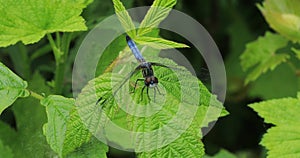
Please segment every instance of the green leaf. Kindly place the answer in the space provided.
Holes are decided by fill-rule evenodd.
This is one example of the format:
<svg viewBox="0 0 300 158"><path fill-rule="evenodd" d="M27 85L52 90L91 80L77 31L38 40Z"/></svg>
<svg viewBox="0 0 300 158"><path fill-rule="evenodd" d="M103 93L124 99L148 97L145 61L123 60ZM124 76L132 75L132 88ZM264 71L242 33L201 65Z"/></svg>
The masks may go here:
<svg viewBox="0 0 300 158"><path fill-rule="evenodd" d="M95 157L100 158L105 158L107 157L106 154L107 153L109 148L108 147L106 144L104 144L100 141L93 137L93 139L87 143L83 144L80 148L76 149L77 150L73 152L66 157L71 158L91 158Z"/></svg>
<svg viewBox="0 0 300 158"><path fill-rule="evenodd" d="M91 136L89 132L82 123L80 118L77 113L75 109L75 100L70 98L65 98L61 96L55 95L51 95L41 101L42 105L46 106L46 110L48 119L48 123L45 124L43 128L44 129L44 133L46 137L48 142L53 150L61 157L65 156L69 153L73 151L84 143L89 141ZM82 153L85 148L82 149ZM89 150L93 150L88 148L87 148Z"/></svg>
<svg viewBox="0 0 300 158"><path fill-rule="evenodd" d="M295 96L295 95L299 89L296 85L298 84L297 78L295 75L295 71L291 69L291 67L286 63L284 63L280 65L272 72L269 71L265 74L263 75L254 82L251 84L251 88L249 92L250 97L254 97L253 98L258 96L264 100L278 98L293 96ZM281 83L286 83L284 84Z"/></svg>
<svg viewBox="0 0 300 158"><path fill-rule="evenodd" d="M148 11L145 17L141 23L138 30L138 36L142 36L146 34L151 32L153 29L157 28L160 23L167 17L172 8L176 3L176 0L155 0L152 5L150 9Z"/></svg>
<svg viewBox="0 0 300 158"><path fill-rule="evenodd" d="M278 54L269 59L264 61L257 66L252 72L248 74L245 82L246 84L257 79L260 75L266 72L270 69L271 71L275 69L278 65L286 61L289 57L289 55L285 54Z"/></svg>
<svg viewBox="0 0 300 158"><path fill-rule="evenodd" d="M295 54L298 59L300 60L300 50L295 48L292 48L292 50Z"/></svg>
<svg viewBox="0 0 300 158"><path fill-rule="evenodd" d="M204 154L204 146L200 139L201 138L197 138L193 135L186 133L184 133L176 140L168 145L164 147L150 152L146 152L140 153L138 154L138 158L172 158L179 157L189 158L202 157Z"/></svg>
<svg viewBox="0 0 300 158"><path fill-rule="evenodd" d="M282 35L289 39L290 40L296 42L300 42L300 34L299 30L300 26L300 1L294 0L286 0L282 1L274 0L267 0L265 1L264 1L262 7L261 5L257 5L260 10L269 24L271 28L272 28Z"/></svg>
<svg viewBox="0 0 300 158"><path fill-rule="evenodd" d="M153 48L160 49L164 49L181 48L189 48L189 46L184 44L171 41L165 39L152 37L142 36L143 37L134 38L135 42L140 43L138 44L149 46Z"/></svg>
<svg viewBox="0 0 300 158"><path fill-rule="evenodd" d="M54 157L54 154L47 142L45 137L42 131L43 124L46 123L47 117L46 119L45 107L40 105L39 100L31 97L27 97L29 98L20 99L16 101L12 107L13 112L16 120L16 131L13 131L17 134L6 144L10 146L14 153L15 157L24 157L25 154L27 158L28 157ZM32 80L28 82L29 84L28 88L37 93L41 93L42 92L46 94L50 93L49 87L45 86L45 81L37 72L32 76Z"/></svg>
<svg viewBox="0 0 300 158"><path fill-rule="evenodd" d="M118 18L122 25L125 30L125 32L127 32L129 36L134 37L136 36L135 27L133 22L131 18L126 10L126 9L120 0L113 0L115 11L116 15L117 13Z"/></svg>
<svg viewBox="0 0 300 158"><path fill-rule="evenodd" d="M48 119L48 122L44 125L43 130L48 142L53 150L61 157L62 157L63 153L63 147L65 138L66 124L69 119L70 115L70 112L74 106L74 99L65 98L61 96L55 95L51 95L41 100L41 104L45 106Z"/></svg>
<svg viewBox="0 0 300 158"><path fill-rule="evenodd" d="M268 158L283 157L300 157L300 130L299 126L300 118L298 113L300 109L300 98L284 98L280 99L276 99L265 101L248 105L255 110L260 116L264 118L265 122L274 124L276 126L269 129L262 139L261 144L268 149Z"/></svg>
<svg viewBox="0 0 300 158"><path fill-rule="evenodd" d="M21 41L25 44L29 44L34 43L38 41L44 36L48 33L59 32L67 32L82 31L87 29L84 19L80 15L84 7L92 1L81 0L76 2L72 0L43 1L29 0L0 0L0 14L2 15L0 18L0 47L4 47L15 44L16 42Z"/></svg>
<svg viewBox="0 0 300 158"><path fill-rule="evenodd" d="M135 67L130 67L130 64L124 64L116 65L113 73L106 73L90 81L88 85L80 93L76 102L79 114L87 127L95 134L107 133L112 134L113 130L106 126L110 119L120 127L130 131L142 132L147 132L158 129L165 125L174 128L175 132L172 134L156 135L150 139L138 139L139 141L124 138L124 135L109 136L109 140L125 148L133 148L137 151L141 151L143 147L151 147L159 146L160 142L168 141L169 137L176 135L178 131L183 132L177 139L166 146L150 152L140 153L140 156L144 156L159 155L164 156L170 154L171 157L184 156L196 157L204 154L203 143L200 141L201 137L200 131L201 127L205 127L210 122L215 120L219 117L220 113L208 112L208 106L212 104L211 108L221 111L222 107L220 103L216 99L196 77L192 75L183 68L176 65L172 61L165 59L150 60L170 66L174 68L154 67L155 74L159 81L158 88L162 94L157 94L154 103L153 89L150 88L149 92L150 102L147 96L146 92L142 93L143 83L137 85L135 93L128 93L133 90L136 79L141 78L141 74L139 73L131 77L129 81L125 80L126 76ZM143 114L158 110L155 114L145 117L138 116ZM178 121L168 124L176 115ZM126 113L123 109L128 109L135 113ZM190 124L185 124L188 119L190 119ZM145 108L142 112L137 108ZM188 129L181 129L186 125ZM146 140L151 142L144 142L140 140ZM142 135L136 135L138 136L145 137ZM118 87L124 85L119 89Z"/></svg>
<svg viewBox="0 0 300 158"><path fill-rule="evenodd" d="M71 115L70 118L67 123L67 129L65 133L65 136L63 153L67 154L75 150L76 148L81 147L82 144L86 143L90 140L91 136L90 132L89 131L82 122L82 121L78 114L77 110L73 110L70 115ZM82 148L81 150L83 150ZM88 150L90 150L89 148Z"/></svg>
<svg viewBox="0 0 300 158"><path fill-rule="evenodd" d="M20 77L15 74L8 68L3 64L0 62L0 107L0 114L8 107L19 97L25 97L29 96L29 92L26 90L27 86L27 82L22 80Z"/></svg>
<svg viewBox="0 0 300 158"><path fill-rule="evenodd" d="M289 58L289 54L280 54L276 53L276 50L285 46L286 46L288 41L283 37L279 35L274 34L267 32L264 37L260 37L255 41L248 44L247 44L245 52L240 56L242 68L247 71L250 67L255 67L253 66L257 65L251 73L247 76L246 80L246 84L251 81L256 80L260 75L264 73L268 70L273 70L280 64L284 62Z"/></svg>
<svg viewBox="0 0 300 158"><path fill-rule="evenodd" d="M3 145L2 141L0 139L0 157L7 158L13 158L13 153L11 149L7 146Z"/></svg>

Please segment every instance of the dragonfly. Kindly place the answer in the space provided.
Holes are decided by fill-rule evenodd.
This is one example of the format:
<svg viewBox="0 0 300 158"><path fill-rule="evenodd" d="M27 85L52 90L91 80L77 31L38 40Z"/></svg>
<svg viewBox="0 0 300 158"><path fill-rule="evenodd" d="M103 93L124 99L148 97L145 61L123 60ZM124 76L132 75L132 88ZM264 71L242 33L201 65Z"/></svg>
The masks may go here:
<svg viewBox="0 0 300 158"><path fill-rule="evenodd" d="M159 63L153 62L147 62L143 56L135 43L130 36L126 34L126 38L127 44L134 56L139 63L139 65L128 75L127 75L119 87L115 90L114 94L114 96L117 92L132 76L140 71L142 71L142 74L143 78L140 78L135 81L133 93L135 92L136 87L138 83L139 82L143 81L144 83L144 85L141 91L141 95L142 97L145 89L149 100L151 100L149 96L149 88L154 88L154 100L155 102L156 90L161 94L157 86L159 82L157 77L154 75L154 71L152 67L153 66L158 66L167 68L171 68L167 66ZM97 104L104 98L100 97L97 102L96 104Z"/></svg>

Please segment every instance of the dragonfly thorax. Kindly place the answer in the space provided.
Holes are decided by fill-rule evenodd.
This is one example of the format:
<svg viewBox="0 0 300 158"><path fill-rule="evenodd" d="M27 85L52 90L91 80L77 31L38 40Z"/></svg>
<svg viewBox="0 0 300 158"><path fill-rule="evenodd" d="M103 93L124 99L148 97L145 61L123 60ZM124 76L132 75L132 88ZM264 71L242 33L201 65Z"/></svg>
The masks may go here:
<svg viewBox="0 0 300 158"><path fill-rule="evenodd" d="M158 79L154 76L148 76L150 77L145 77L145 78L144 82L147 87L156 87L158 83Z"/></svg>

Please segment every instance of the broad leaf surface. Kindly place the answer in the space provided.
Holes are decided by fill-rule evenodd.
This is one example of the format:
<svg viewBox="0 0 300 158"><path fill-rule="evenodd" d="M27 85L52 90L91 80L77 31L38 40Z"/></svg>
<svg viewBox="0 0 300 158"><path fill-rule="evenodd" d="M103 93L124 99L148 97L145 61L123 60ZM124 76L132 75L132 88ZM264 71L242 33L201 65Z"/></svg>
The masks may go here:
<svg viewBox="0 0 300 158"><path fill-rule="evenodd" d="M260 75L264 73L268 70L273 70L280 64L284 62L289 58L289 54L283 54L276 53L277 50L287 45L288 40L281 36L267 32L264 37L260 37L255 41L248 44L247 44L245 52L241 55L241 63L242 67L244 70L248 70L249 68L254 67L254 68L247 77L246 79L246 83L256 80Z"/></svg>
<svg viewBox="0 0 300 158"><path fill-rule="evenodd" d="M42 105L46 106L46 110L48 119L48 123L44 125L44 133L46 137L48 142L53 150L61 157L63 157L72 152L77 148L82 152L87 152L90 150L96 150L97 146L93 147L92 146L88 147L81 147L81 145L89 141L91 136L89 132L85 127L81 121L75 109L75 100L70 98L65 98L61 96L51 95L41 101ZM98 144L95 141L94 144ZM72 154L74 158L74 153Z"/></svg>
<svg viewBox="0 0 300 158"><path fill-rule="evenodd" d="M29 44L34 43L40 40L45 34L55 32L67 32L82 31L87 29L85 25L85 21L80 15L82 11L91 0L86 1L84 0L75 1L71 0L55 0L57 1L47 0L40 1L32 0L0 0L0 15L1 13L0 22L0 47L4 47L15 44L16 42L21 41L25 44Z"/></svg>
<svg viewBox="0 0 300 158"><path fill-rule="evenodd" d="M66 124L69 119L70 115L70 112L74 106L74 100L72 99L65 98L61 96L51 95L41 101L41 104L45 106L48 120L48 122L44 125L43 130L48 142L53 150L61 157L62 157L63 153L63 147L65 138Z"/></svg>
<svg viewBox="0 0 300 158"><path fill-rule="evenodd" d="M260 116L264 118L265 122L274 124L275 126L268 130L266 134L263 137L261 144L268 149L268 158L283 157L300 157L300 130L299 126L300 118L299 114L300 108L300 99L298 95L298 98L287 98L277 99L265 101L248 105L255 110Z"/></svg>
<svg viewBox="0 0 300 158"><path fill-rule="evenodd" d="M250 97L255 97L259 96L261 98L265 100L268 99L280 98L284 97L295 96L298 90L298 87L296 86L298 82L295 73L287 63L282 63L284 64L279 65L275 70L266 72L265 74L260 77L251 85L251 89L249 93ZM285 83L286 84L281 84L281 83Z"/></svg>
<svg viewBox="0 0 300 158"><path fill-rule="evenodd" d="M156 61L168 65L172 65L171 68L158 67L154 67L155 73L159 81L159 89L162 95L157 92L154 103L153 89L149 89L150 102L147 96L146 92L142 93L143 83L138 83L135 93L129 93L133 88L134 83L137 78L141 78L140 73L136 74L127 82L123 82L128 73L134 68L128 64L121 64L115 68L113 73L105 73L91 81L83 90L76 101L78 107L79 113L85 124L96 136L103 137L105 133L110 133L114 131L106 126L111 120L120 127L135 132L149 132L160 128L164 126L170 127L175 134L163 135L156 135L150 139L140 139L136 142L131 142L134 140L126 140L129 146L123 146L133 148L142 151L143 148L159 146L161 142L171 140L174 135L176 138L176 132L184 133L165 146L151 152L140 153L146 156L158 154L166 155L169 153L171 157L180 155L194 157L204 155L203 145L200 140L201 136L200 128L206 126L210 122L217 119L219 117L222 107L220 103L209 92L196 78L182 68L175 65L170 60L162 59ZM121 136L108 136L110 140L122 146L125 138ZM212 105L220 113L207 113L208 109L207 106ZM174 117L178 117L175 123L168 124ZM182 129L189 119L191 122L187 125L187 129ZM188 146L195 146L200 147L195 149L188 149ZM148 137L145 135L136 135L136 137ZM123 110L128 110L134 113L127 113ZM141 115L147 115L144 117L138 117ZM117 87L124 85L120 89ZM175 148L178 152L174 152ZM153 111L158 112L153 114ZM143 140L150 140L144 142Z"/></svg>
<svg viewBox="0 0 300 158"><path fill-rule="evenodd" d="M30 93L26 90L27 86L27 82L22 80L20 77L15 74L8 68L3 64L0 61L0 98L1 96L0 103L0 114L8 107L19 97L27 97L29 94Z"/></svg>
<svg viewBox="0 0 300 158"><path fill-rule="evenodd" d="M300 34L299 30L300 26L300 1L296 0L286 0L282 1L278 0L265 0L262 5L258 5L258 7L271 27L279 33L287 38L292 41L296 42L300 42Z"/></svg>

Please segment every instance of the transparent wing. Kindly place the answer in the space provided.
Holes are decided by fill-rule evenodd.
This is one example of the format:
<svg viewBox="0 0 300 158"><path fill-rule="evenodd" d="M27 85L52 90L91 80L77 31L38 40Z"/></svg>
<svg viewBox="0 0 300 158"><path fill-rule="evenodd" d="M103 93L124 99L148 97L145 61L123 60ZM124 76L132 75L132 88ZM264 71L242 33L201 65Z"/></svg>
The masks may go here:
<svg viewBox="0 0 300 158"><path fill-rule="evenodd" d="M101 96L100 97L96 102L96 104L97 106L100 102L101 104L101 106L105 106L105 104L109 102L114 96L130 78L140 70L141 70L141 66L140 65L136 67L134 71L131 72L127 75L126 76L121 83L117 85L117 87L110 97L104 98ZM106 94L111 92L106 92L103 96L107 96L108 95Z"/></svg>

